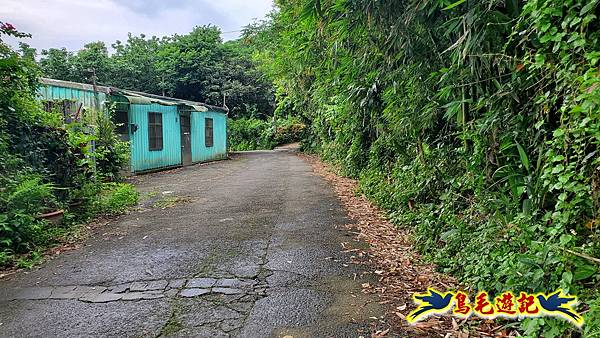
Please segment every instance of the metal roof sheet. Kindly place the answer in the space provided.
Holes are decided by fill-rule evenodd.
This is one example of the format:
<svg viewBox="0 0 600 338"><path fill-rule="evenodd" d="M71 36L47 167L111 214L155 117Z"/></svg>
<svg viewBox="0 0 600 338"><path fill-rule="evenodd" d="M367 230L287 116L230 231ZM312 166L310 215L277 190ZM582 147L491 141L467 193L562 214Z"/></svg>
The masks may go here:
<svg viewBox="0 0 600 338"><path fill-rule="evenodd" d="M96 91L110 95L115 94L124 96L131 104L150 104L154 103L171 106L187 106L198 112L213 111L228 114L229 110L227 107L220 107L198 102L174 98L135 91L121 89L113 87L103 86L96 85ZM94 91L94 87L93 85L46 78L40 78L40 82L45 85L78 89L88 91Z"/></svg>
<svg viewBox="0 0 600 338"><path fill-rule="evenodd" d="M230 111L227 108L209 105L204 103L180 99L134 91L114 88L113 91L124 96L132 103L137 104L147 104L156 103L166 105L182 105L190 107L195 111L203 112L210 110L226 114ZM134 103L130 100L136 101Z"/></svg>
<svg viewBox="0 0 600 338"><path fill-rule="evenodd" d="M90 84L86 84L68 81L59 80L47 78L40 78L40 81L42 84L55 86L60 87L70 88L83 90L90 91L94 91L94 86ZM107 94L111 94L111 88L106 86L96 86L96 91L101 92Z"/></svg>

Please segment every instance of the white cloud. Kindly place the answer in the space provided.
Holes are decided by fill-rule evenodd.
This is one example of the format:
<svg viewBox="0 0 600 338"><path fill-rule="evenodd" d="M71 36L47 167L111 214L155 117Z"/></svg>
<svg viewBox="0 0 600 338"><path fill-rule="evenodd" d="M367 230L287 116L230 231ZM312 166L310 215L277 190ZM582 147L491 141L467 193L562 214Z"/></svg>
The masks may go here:
<svg viewBox="0 0 600 338"><path fill-rule="evenodd" d="M151 0L147 1L137 0L122 1L114 0L2 0L3 4L0 8L0 21L13 23L20 31L31 33L33 38L23 40L39 50L54 47L66 47L70 50L77 50L88 42L102 40L109 45L116 40L125 40L128 33L162 36L177 33L181 34L189 32L194 26L212 24L221 27L223 32L236 31L256 18L263 18L272 7L272 0L220 0L216 1L206 0ZM237 34L224 34L224 39L236 38ZM16 45L15 40L10 43Z"/></svg>

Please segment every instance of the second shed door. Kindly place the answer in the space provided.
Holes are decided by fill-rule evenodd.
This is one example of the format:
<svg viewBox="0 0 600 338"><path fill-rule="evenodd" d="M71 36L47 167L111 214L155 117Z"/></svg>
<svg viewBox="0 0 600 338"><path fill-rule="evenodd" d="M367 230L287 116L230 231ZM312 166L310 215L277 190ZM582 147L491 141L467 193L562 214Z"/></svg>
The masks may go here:
<svg viewBox="0 0 600 338"><path fill-rule="evenodd" d="M188 165L192 163L191 142L191 132L190 115L181 115L181 140L182 162L183 165Z"/></svg>

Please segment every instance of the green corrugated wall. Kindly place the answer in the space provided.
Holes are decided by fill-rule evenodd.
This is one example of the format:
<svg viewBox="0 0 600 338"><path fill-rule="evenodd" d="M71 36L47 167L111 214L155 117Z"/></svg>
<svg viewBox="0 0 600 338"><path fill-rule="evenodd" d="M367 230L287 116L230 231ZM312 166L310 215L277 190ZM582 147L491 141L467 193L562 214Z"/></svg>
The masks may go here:
<svg viewBox="0 0 600 338"><path fill-rule="evenodd" d="M145 105L131 104L129 110L129 118L130 124L135 124L138 128L133 134L130 127L131 155L131 171L136 172L173 166L181 165L180 120L177 106L168 106L156 104ZM158 151L149 151L148 123L148 112L153 112L162 113L163 133L163 149Z"/></svg>
<svg viewBox="0 0 600 338"><path fill-rule="evenodd" d="M227 132L227 118L226 114L212 111L206 112L191 112L192 148L192 162L201 162L226 158L227 150L226 146ZM213 137L214 143L213 147L205 147L205 118L213 118Z"/></svg>
<svg viewBox="0 0 600 338"><path fill-rule="evenodd" d="M82 104L85 108L89 109L94 107L94 92L86 90L54 86L50 85L41 85L38 89L38 94L41 100L72 100ZM106 94L101 92L97 93L100 106L102 110L107 99Z"/></svg>
<svg viewBox="0 0 600 338"><path fill-rule="evenodd" d="M182 162L181 151L180 124L179 112L176 106L166 106L157 104L147 105L130 104L129 115L130 122L138 126L137 132L130 134L131 146L131 172L137 172L180 165ZM212 160L223 159L227 157L227 150L226 146L227 130L226 126L227 120L226 114L212 111L204 112L195 112L191 112L191 146L193 162L203 162ZM148 136L148 112L158 112L163 114L163 149L159 151L150 151ZM205 147L205 118L213 118L213 147Z"/></svg>

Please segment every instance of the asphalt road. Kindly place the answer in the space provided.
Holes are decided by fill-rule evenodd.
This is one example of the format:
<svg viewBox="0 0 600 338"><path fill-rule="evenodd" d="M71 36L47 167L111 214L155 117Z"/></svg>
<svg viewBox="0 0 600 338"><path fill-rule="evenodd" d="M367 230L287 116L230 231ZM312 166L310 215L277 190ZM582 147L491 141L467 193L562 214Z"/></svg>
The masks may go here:
<svg viewBox="0 0 600 338"><path fill-rule="evenodd" d="M350 263L349 253L343 253L341 244L359 245L342 225L347 223L346 215L327 183L312 173L310 166L290 151L239 153L230 160L204 165L197 165L171 171L136 177L142 200L137 209L101 228L79 249L62 254L31 271L19 273L0 280L0 337L157 336L236 337L348 337L369 336L370 317L383 315L376 299L361 293L361 283L373 282L361 274L361 267Z"/></svg>

